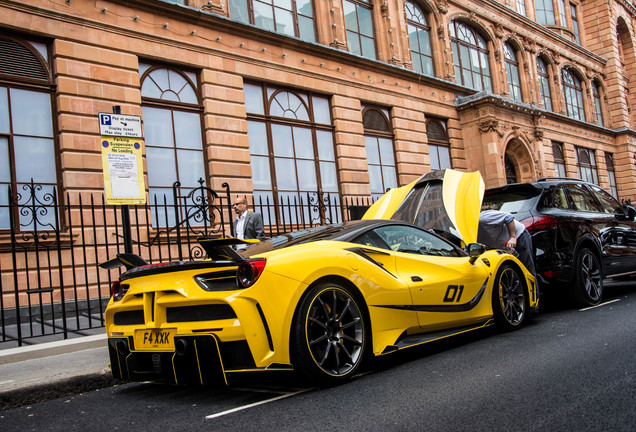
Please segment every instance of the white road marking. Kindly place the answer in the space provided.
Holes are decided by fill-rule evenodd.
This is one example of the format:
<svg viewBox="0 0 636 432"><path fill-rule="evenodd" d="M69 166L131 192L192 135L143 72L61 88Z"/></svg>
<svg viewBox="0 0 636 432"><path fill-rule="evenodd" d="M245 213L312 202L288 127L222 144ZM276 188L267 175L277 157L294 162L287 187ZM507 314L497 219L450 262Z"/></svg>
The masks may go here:
<svg viewBox="0 0 636 432"><path fill-rule="evenodd" d="M285 394L272 398L250 404L238 407L218 413L209 415L204 418L211 419L234 413L240 411L255 407L261 405L279 400L306 392L313 389L304 389L299 391Z"/></svg>
<svg viewBox="0 0 636 432"><path fill-rule="evenodd" d="M614 303L620 301L620 299L616 299L614 300L599 304L600 305L592 306L587 308L579 309L579 311L585 311L600 307Z"/></svg>

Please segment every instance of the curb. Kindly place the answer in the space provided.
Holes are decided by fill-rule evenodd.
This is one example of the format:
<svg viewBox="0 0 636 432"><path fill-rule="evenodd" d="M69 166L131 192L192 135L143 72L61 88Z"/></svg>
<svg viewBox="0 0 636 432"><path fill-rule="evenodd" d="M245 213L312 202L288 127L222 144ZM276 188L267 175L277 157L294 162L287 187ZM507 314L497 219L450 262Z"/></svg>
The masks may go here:
<svg viewBox="0 0 636 432"><path fill-rule="evenodd" d="M104 332L103 334L63 340L63 341L48 342L30 346L6 349L0 351L0 365L8 364L63 354L71 353L88 349L107 347L107 336Z"/></svg>

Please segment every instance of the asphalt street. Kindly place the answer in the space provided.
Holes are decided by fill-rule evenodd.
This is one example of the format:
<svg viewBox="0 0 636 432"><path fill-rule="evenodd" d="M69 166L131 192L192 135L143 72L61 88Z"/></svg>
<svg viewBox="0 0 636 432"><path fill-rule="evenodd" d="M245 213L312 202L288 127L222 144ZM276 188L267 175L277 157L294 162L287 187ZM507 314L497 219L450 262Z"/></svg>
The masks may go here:
<svg viewBox="0 0 636 432"><path fill-rule="evenodd" d="M153 383L134 383L116 386L0 412L0 431L111 431L116 430L205 431L313 431L336 430L365 431L636 431L636 290L634 284L616 286L608 291L606 303L595 308L579 309L552 307L542 313L528 326L516 332L504 333L488 330L466 335L383 358L351 382L337 387L308 389L296 386L293 376L248 377L231 388L215 389L170 386Z"/></svg>

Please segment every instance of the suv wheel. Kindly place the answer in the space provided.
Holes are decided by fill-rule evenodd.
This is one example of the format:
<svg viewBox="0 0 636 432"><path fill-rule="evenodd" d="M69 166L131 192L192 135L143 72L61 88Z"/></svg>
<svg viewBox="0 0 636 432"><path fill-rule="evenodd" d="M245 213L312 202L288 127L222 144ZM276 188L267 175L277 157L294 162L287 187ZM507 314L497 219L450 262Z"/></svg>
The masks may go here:
<svg viewBox="0 0 636 432"><path fill-rule="evenodd" d="M602 301L603 289L602 270L598 259L591 249L583 248L577 254L575 260L575 291L576 297L579 303L584 306L592 306L597 305Z"/></svg>

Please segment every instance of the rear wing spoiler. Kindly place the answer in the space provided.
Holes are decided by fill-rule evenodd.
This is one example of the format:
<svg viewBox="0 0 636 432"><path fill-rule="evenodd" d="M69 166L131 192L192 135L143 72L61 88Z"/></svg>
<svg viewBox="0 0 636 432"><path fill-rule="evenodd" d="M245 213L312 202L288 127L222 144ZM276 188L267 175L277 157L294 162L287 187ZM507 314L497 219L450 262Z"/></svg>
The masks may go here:
<svg viewBox="0 0 636 432"><path fill-rule="evenodd" d="M256 239L218 238L199 237L197 240L203 248L210 259L214 261L223 260L229 260L239 264L246 259L235 250L234 246L243 244L248 245L261 242ZM149 263L139 256L131 253L117 254L114 258L99 264L99 267L109 270L118 268L123 266L128 270L149 265Z"/></svg>
<svg viewBox="0 0 636 432"><path fill-rule="evenodd" d="M115 258L109 260L99 264L99 267L109 270L119 268L117 267L125 266L127 270L143 266L149 265L149 263L139 256L135 254L127 253L117 254Z"/></svg>
<svg viewBox="0 0 636 432"><path fill-rule="evenodd" d="M239 245L249 245L261 242L256 239L221 238L198 237L197 239L199 243L203 248L207 254L209 259L214 261L219 260L230 260L239 263L246 259L238 253L234 246Z"/></svg>

